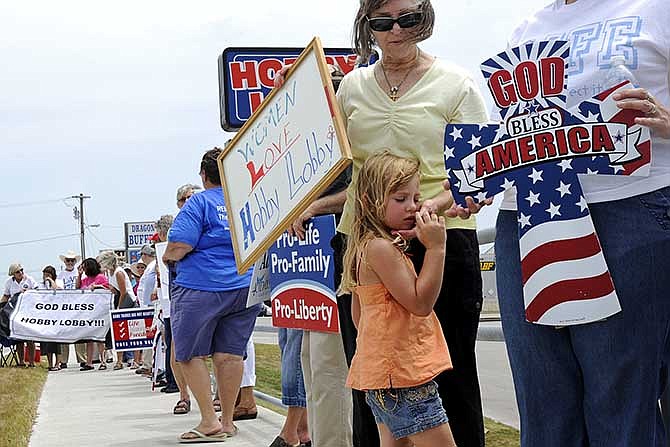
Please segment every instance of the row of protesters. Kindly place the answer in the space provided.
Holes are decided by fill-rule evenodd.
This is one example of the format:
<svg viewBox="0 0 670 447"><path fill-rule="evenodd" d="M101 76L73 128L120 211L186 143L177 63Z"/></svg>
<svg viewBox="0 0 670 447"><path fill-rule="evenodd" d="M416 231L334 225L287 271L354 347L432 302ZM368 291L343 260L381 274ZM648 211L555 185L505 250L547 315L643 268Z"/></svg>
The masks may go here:
<svg viewBox="0 0 670 447"><path fill-rule="evenodd" d="M171 292L171 321L175 358L181 365L188 386L197 401L201 418L197 426L179 436L179 442L219 441L237 434L238 429L233 423L234 410L241 383L246 346L251 335L260 306L256 305L247 307L247 298L251 272L239 276L237 272L217 162L221 149L215 148L205 153L200 164L200 174L205 190L189 198L176 217L168 236L168 245L163 259L166 264L176 264L176 276ZM222 414L220 420L216 415L210 393L209 371L204 360L211 355L215 376L218 382Z"/></svg>
<svg viewBox="0 0 670 447"><path fill-rule="evenodd" d="M367 62L375 46L383 52L379 63L351 71L342 81L336 97L343 114L353 157L352 181L346 193L331 195L332 207L342 209L343 213L333 245L335 249L335 262L341 266L347 239L354 229L357 184L360 170L367 158L385 148L402 157L412 157L418 161L420 201L418 212L433 221L433 216L441 216L453 205L452 195L441 186L446 179L441 138L448 123L483 123L488 120L484 102L474 83L461 68L438 59L419 48L417 44L432 35L435 18L430 0L361 0L354 24L354 47L360 58ZM366 402L366 396L372 396L369 389L357 382L349 382L353 387L353 445L371 447L380 445L380 435L386 445L394 445L393 438L410 438L417 445L424 432L435 430L441 434L448 419L457 446L484 446L483 412L476 365L475 344L482 301L482 285L479 267L479 249L474 218L460 219L449 217L445 224L446 244L443 254L441 287L433 308L440 324L432 326L441 331L449 346L452 367L426 379L420 394L427 400L441 403L443 415L434 407L435 416L430 423L421 424L416 421L389 420L379 413L379 407ZM350 366L356 352L357 331L355 324L358 309L350 294L338 296L340 327L347 361ZM425 247L415 239L416 228L399 229L397 236L408 241L410 257L419 276L424 267L433 268L435 264L432 253L428 260ZM389 381L372 384L380 389L388 388L396 396Z"/></svg>

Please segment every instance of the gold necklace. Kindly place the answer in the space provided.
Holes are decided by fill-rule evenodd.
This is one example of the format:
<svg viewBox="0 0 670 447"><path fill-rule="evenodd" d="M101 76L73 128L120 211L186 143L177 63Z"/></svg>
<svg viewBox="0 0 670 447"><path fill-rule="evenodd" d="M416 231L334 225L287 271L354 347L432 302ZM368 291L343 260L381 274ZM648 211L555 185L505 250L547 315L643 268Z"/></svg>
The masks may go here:
<svg viewBox="0 0 670 447"><path fill-rule="evenodd" d="M387 76L383 61L384 60L380 61L382 72L385 80L389 88L388 96L391 100L395 102L398 98L399 89L406 80L410 74L414 69L418 60L420 51L418 47L417 48L416 55L407 71L401 81L396 85L392 86Z"/></svg>

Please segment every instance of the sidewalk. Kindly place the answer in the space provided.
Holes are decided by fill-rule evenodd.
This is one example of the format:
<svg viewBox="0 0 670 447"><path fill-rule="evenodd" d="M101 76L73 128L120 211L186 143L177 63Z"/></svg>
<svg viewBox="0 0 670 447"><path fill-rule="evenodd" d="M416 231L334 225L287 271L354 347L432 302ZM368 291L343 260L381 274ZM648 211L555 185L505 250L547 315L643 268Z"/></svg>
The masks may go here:
<svg viewBox="0 0 670 447"><path fill-rule="evenodd" d="M177 446L177 435L197 425L199 418L196 401L192 400L193 409L188 415L173 415L172 410L180 394L166 394L150 390L150 380L137 375L130 369L82 372L71 362L68 369L49 373L39 405L37 418L29 446L34 447L50 447L59 445L78 446ZM262 446L270 444L282 427L285 417L259 406L259 416L255 420L235 422L239 429L239 435L226 440L225 446Z"/></svg>
<svg viewBox="0 0 670 447"><path fill-rule="evenodd" d="M30 443L30 447L50 447L55 445L84 446L176 446L179 434L197 425L199 418L196 401L192 400L193 410L187 415L173 415L172 410L178 398L178 394L166 394L150 390L149 380L138 376L131 369L81 372L74 362L74 349L68 369L49 374L38 408L38 414ZM478 340L476 349L480 381L485 415L512 427L519 428L519 419L504 342ZM270 444L283 425L284 417L259 406L259 416L256 420L235 422L240 429L239 436L226 440L226 446L265 446ZM254 335L255 343L277 344L276 328L272 328L270 318L259 318ZM500 323L482 323L482 327L497 328Z"/></svg>

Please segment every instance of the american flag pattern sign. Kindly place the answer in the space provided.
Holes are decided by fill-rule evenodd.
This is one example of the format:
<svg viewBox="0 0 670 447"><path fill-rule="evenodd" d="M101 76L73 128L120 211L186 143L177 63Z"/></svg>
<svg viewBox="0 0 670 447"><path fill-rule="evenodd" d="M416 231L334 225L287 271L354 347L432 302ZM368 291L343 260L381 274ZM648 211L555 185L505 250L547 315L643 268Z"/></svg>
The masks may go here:
<svg viewBox="0 0 670 447"><path fill-rule="evenodd" d="M621 311L616 293L577 175L648 175L651 161L651 142L648 129L633 123L639 113L619 109L612 98L613 93L632 86L627 80L568 110L566 106L568 42L562 41L543 41L529 43L503 52L483 63L482 71L502 118L501 123L484 125L448 125L445 132L444 150L445 162L455 200L464 205L466 196L471 196L477 202L516 186L523 289L527 321L549 325L574 325L600 320Z"/></svg>

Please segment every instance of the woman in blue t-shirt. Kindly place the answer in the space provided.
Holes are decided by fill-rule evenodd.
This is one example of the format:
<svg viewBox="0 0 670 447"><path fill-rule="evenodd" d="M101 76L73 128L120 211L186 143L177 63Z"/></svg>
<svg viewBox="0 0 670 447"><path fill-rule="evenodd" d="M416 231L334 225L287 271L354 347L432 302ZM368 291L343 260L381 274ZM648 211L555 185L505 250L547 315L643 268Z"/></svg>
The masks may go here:
<svg viewBox="0 0 670 447"><path fill-rule="evenodd" d="M233 424L233 412L242 377L245 348L254 326L259 306L247 307L247 296L251 273L237 274L232 242L217 161L222 149L215 148L204 153L199 170L205 191L191 197L177 215L168 236L168 245L162 261L176 264L177 274L171 294L171 321L176 360L182 366L188 386L192 391L201 411L201 421L195 428L179 436L180 442L193 442L194 438L204 441L224 438L236 434L237 429ZM222 418L218 420L210 396L210 380L205 358L211 355L221 400Z"/></svg>

